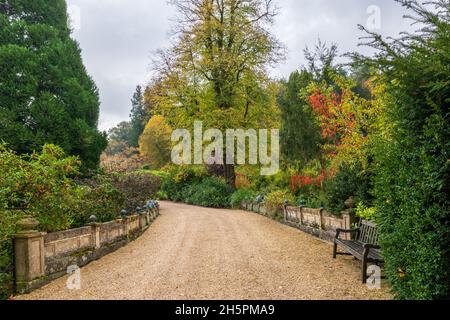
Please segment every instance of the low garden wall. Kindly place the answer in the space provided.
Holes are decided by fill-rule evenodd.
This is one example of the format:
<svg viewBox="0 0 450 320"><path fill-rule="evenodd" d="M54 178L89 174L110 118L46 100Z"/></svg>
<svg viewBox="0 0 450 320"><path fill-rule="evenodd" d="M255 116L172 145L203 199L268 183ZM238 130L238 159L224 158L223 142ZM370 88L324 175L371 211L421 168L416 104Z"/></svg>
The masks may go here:
<svg viewBox="0 0 450 320"><path fill-rule="evenodd" d="M106 223L94 223L85 227L47 234L33 230L37 227L37 223L31 218L27 218L22 221L21 227L22 231L14 236L15 276L16 292L21 294L29 292L53 280L66 274L69 267L74 266L81 267L114 251L140 236L159 215L159 209L149 209L137 214Z"/></svg>
<svg viewBox="0 0 450 320"><path fill-rule="evenodd" d="M315 209L303 207L298 207L287 205L282 209L277 212L271 212L262 204L251 202L243 202L241 207L245 210L254 212L273 219L281 221L287 225L294 227L324 240L333 242L337 229L351 229L355 221L353 208L350 208L342 212L340 216L333 215L322 209ZM351 236L347 234L341 236L344 238Z"/></svg>

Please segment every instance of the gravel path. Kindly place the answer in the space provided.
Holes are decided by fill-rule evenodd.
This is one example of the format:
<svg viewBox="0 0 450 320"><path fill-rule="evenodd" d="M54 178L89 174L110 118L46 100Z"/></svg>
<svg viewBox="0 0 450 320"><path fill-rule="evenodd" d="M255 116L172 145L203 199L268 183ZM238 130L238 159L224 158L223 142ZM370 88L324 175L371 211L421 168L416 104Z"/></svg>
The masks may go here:
<svg viewBox="0 0 450 320"><path fill-rule="evenodd" d="M360 283L360 264L348 257L340 257L336 260L332 260L332 246L299 231L253 213L236 210L216 210L163 202L161 215L145 234L127 246L88 265L81 269L82 289L74 292L66 289L66 277L60 278L31 294L17 297L17 299L182 299L194 300L203 299L290 299L391 299L388 290L370 290Z"/></svg>

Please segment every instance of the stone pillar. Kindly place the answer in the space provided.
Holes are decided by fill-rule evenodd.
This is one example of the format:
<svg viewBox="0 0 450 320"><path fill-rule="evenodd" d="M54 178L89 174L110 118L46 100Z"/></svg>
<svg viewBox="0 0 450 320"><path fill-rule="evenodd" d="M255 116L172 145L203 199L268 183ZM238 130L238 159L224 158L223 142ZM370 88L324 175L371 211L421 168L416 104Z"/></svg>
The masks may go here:
<svg viewBox="0 0 450 320"><path fill-rule="evenodd" d="M147 209L145 214L146 216L147 225L150 225L151 224L151 220L150 216L149 209Z"/></svg>
<svg viewBox="0 0 450 320"><path fill-rule="evenodd" d="M355 221L355 204L353 198L349 198L345 203L347 209L342 212L343 225L343 229L349 230L353 228L353 224ZM345 240L351 240L351 234L345 234L343 236Z"/></svg>
<svg viewBox="0 0 450 320"><path fill-rule="evenodd" d="M15 273L16 291L19 293L26 293L33 289L36 284L44 280L45 272L45 260L44 237L45 233L42 233L34 229L39 225L38 221L30 216L26 216L17 223L21 231L14 235L14 247Z"/></svg>
<svg viewBox="0 0 450 320"><path fill-rule="evenodd" d="M302 206L304 205L300 206L300 217L299 222L301 226L304 225L303 218L303 212L304 206Z"/></svg>
<svg viewBox="0 0 450 320"><path fill-rule="evenodd" d="M130 218L128 217L126 217L123 219L124 223L125 235L128 240L130 236Z"/></svg>
<svg viewBox="0 0 450 320"><path fill-rule="evenodd" d="M92 232L92 236L94 244L94 248L97 249L101 247L101 243L100 232L101 224L99 223L93 223L91 224Z"/></svg>
<svg viewBox="0 0 450 320"><path fill-rule="evenodd" d="M323 207L319 209L319 216L320 220L319 225L319 230L323 230L325 229L324 226L324 222L323 217L324 209Z"/></svg>
<svg viewBox="0 0 450 320"><path fill-rule="evenodd" d="M147 220L146 214L144 212L140 212L139 217L139 218L141 229L143 232L146 229L148 225Z"/></svg>

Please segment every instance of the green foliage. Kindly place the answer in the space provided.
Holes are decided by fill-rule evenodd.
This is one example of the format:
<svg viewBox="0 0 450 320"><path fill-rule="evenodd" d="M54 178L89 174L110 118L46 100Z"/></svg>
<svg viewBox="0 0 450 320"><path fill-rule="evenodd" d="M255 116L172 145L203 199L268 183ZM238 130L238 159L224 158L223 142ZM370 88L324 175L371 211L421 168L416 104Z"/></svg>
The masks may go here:
<svg viewBox="0 0 450 320"><path fill-rule="evenodd" d="M169 175L163 182L160 194L166 196L169 200L207 207L215 207L219 208L224 207L229 207L229 202L233 189L225 183L223 179L214 177L208 177L205 167L187 166L170 168Z"/></svg>
<svg viewBox="0 0 450 320"><path fill-rule="evenodd" d="M286 202L291 203L295 200L289 190L277 190L270 193L265 196L265 205L268 211L274 213L276 213L280 211L283 207Z"/></svg>
<svg viewBox="0 0 450 320"><path fill-rule="evenodd" d="M99 107L98 91L93 81L88 75L82 62L78 44L71 38L67 23L66 5L64 0L36 1L14 0L3 4L0 13L0 96L0 135L10 148L22 154L40 150L44 144L51 143L59 145L69 154L79 156L83 161L82 170L95 169L99 162L100 154L106 146L106 137L97 130Z"/></svg>
<svg viewBox="0 0 450 320"><path fill-rule="evenodd" d="M371 187L370 188L371 183L370 179L364 175L360 167L351 167L345 164L341 166L339 173L338 171L333 178L325 180L325 187L326 201L325 205L332 213L339 214L345 209L345 202L349 197L354 197L356 201L364 201L370 203L371 199L370 193Z"/></svg>
<svg viewBox="0 0 450 320"><path fill-rule="evenodd" d="M142 91L142 86L138 85L131 101L132 105L130 116L131 121L130 123L131 127L129 139L130 145L132 147L139 147L139 139L144 130L147 123L151 117L150 110L146 107L144 99L144 95Z"/></svg>
<svg viewBox="0 0 450 320"><path fill-rule="evenodd" d="M320 149L320 129L315 122L313 114L308 104L300 94L301 90L305 89L313 79L312 75L303 69L301 72L296 71L290 75L288 82L282 83L278 99L278 104L281 111L281 115L282 125L280 133L282 155L290 163L299 163L302 167L309 161L318 156Z"/></svg>
<svg viewBox="0 0 450 320"><path fill-rule="evenodd" d="M250 189L244 188L235 191L230 198L230 204L232 207L237 209L240 208L243 201L254 201L257 195L255 192Z"/></svg>
<svg viewBox="0 0 450 320"><path fill-rule="evenodd" d="M113 128L108 131L108 145L105 151L106 155L114 155L125 152L129 148L131 144L131 139L130 139L132 128L131 122L123 121Z"/></svg>
<svg viewBox="0 0 450 320"><path fill-rule="evenodd" d="M381 79L386 85L386 120L391 126L387 134L380 138L376 144L375 189L377 218L380 228L380 241L386 263L386 273L399 299L441 299L449 297L450 269L450 207L449 192L450 126L449 121L450 85L450 26L448 1L434 2L435 8L420 5L417 1L400 0L424 26L418 34L408 35L400 40L390 43L375 34L372 44L378 51L374 59L355 57L359 60L381 71L384 75Z"/></svg>
<svg viewBox="0 0 450 320"><path fill-rule="evenodd" d="M17 230L16 225L16 221L22 217L24 213L19 211L4 210L0 208L0 300L8 298L13 290L13 243L11 237Z"/></svg>
<svg viewBox="0 0 450 320"><path fill-rule="evenodd" d="M224 179L219 178L215 177L209 177L204 179L200 182L188 186L183 189L182 193L184 197L183 201L189 204L215 208L225 208L230 206L230 197L233 193L233 189L227 184Z"/></svg>
<svg viewBox="0 0 450 320"><path fill-rule="evenodd" d="M96 215L99 221L108 221L115 218L123 204L124 197L108 182L99 178L95 182L78 184L73 179L78 173L80 163L76 157L66 157L62 149L53 145L44 145L42 153L35 153L30 156L16 154L7 148L4 144L0 144L0 171L2 175L0 182L0 294L3 298L7 296L11 289L12 255L12 235L17 231L16 222L25 215L32 215L40 222L39 229L46 232L53 232L86 225L89 215Z"/></svg>
<svg viewBox="0 0 450 320"><path fill-rule="evenodd" d="M366 206L361 202L359 203L358 204L356 210L356 215L361 218L367 221L375 221L377 213L377 212L376 208L372 207L368 207Z"/></svg>

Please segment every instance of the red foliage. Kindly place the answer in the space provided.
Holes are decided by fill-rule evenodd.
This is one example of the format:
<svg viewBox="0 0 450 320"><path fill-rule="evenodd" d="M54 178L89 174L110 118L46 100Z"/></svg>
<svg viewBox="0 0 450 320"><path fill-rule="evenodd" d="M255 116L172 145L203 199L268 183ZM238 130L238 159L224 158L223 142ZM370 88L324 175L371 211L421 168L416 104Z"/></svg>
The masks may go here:
<svg viewBox="0 0 450 320"><path fill-rule="evenodd" d="M351 93L345 90L340 95L334 92L330 94L323 94L319 89L309 97L309 102L320 123L323 138L329 140L333 143L338 143L340 136L353 130L356 125L356 119L354 114L350 111L345 109L343 105L349 101Z"/></svg>
<svg viewBox="0 0 450 320"><path fill-rule="evenodd" d="M309 175L295 175L291 177L291 182L290 187L293 192L297 192L301 188L310 186L317 187L321 187L325 179L329 178L334 176L334 172L330 170L322 170L322 171L317 177L313 177Z"/></svg>

